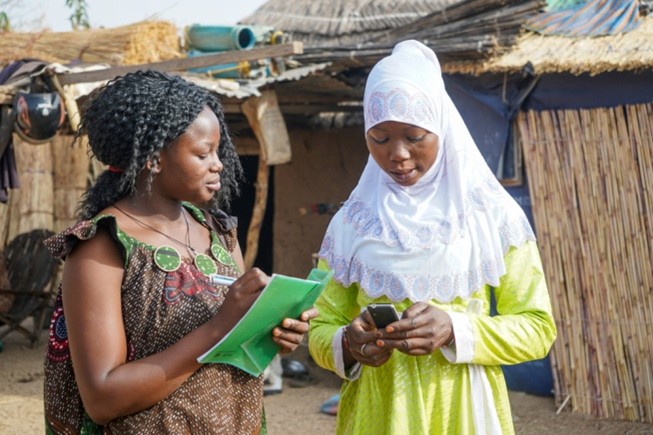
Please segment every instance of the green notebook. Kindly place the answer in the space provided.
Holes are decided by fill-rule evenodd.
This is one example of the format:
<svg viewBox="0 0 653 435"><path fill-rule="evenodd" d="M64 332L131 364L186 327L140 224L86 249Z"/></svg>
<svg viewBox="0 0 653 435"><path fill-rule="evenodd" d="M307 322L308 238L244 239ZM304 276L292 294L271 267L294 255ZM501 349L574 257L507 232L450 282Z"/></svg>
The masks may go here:
<svg viewBox="0 0 653 435"><path fill-rule="evenodd" d="M261 294L247 312L226 336L207 352L199 357L198 361L202 363L224 363L232 365L254 376L260 376L281 348L272 339L272 330L286 318L298 318L302 312L312 307L317 298L332 277L333 272L327 272L317 269L313 269L306 279L274 274L266 287L262 290Z"/></svg>

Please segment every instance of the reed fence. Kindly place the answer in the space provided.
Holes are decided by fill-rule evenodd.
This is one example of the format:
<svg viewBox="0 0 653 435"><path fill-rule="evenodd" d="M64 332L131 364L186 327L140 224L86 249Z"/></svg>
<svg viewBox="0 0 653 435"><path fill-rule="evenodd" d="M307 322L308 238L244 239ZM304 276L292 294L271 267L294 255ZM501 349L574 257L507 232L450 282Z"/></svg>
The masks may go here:
<svg viewBox="0 0 653 435"><path fill-rule="evenodd" d="M532 111L519 114L516 124L523 148L533 206L533 214L558 329L558 337L551 353L557 403L561 404L568 400L574 412L595 416L653 423L653 240L653 104L584 110Z"/></svg>
<svg viewBox="0 0 653 435"><path fill-rule="evenodd" d="M21 185L18 189L9 189L9 201L5 204L0 204L0 250L4 249L9 242L18 235L36 229L62 230L76 221L76 208L87 186L89 174L89 156L85 144L77 143L73 145L73 136L57 135L49 142L38 145L27 143L14 135L14 145L17 169Z"/></svg>

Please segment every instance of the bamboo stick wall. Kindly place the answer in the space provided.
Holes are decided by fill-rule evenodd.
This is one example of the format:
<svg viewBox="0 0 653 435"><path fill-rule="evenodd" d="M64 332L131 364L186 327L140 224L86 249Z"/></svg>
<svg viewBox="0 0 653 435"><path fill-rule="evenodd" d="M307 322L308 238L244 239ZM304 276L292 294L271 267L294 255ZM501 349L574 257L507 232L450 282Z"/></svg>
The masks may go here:
<svg viewBox="0 0 653 435"><path fill-rule="evenodd" d="M21 140L15 134L13 138L17 168L21 185L19 189L10 190L8 204L0 204L0 251L17 235L35 229L47 229L58 232L75 222L75 213L78 201L86 188L89 172L89 158L86 145L79 143L72 147L72 136L59 135L49 142L37 145L30 144Z"/></svg>
<svg viewBox="0 0 653 435"><path fill-rule="evenodd" d="M653 104L602 109L531 112L521 113L516 121L528 174L536 228L558 328L558 338L551 353L557 404L569 397L573 412L605 417L653 423L653 234Z"/></svg>
<svg viewBox="0 0 653 435"><path fill-rule="evenodd" d="M5 217L3 221L3 234L6 238L3 241L2 249L16 236L34 229L53 229L53 189L52 143L48 142L37 145L28 144L14 135L13 143L17 169L21 188L9 190L9 199L6 205Z"/></svg>

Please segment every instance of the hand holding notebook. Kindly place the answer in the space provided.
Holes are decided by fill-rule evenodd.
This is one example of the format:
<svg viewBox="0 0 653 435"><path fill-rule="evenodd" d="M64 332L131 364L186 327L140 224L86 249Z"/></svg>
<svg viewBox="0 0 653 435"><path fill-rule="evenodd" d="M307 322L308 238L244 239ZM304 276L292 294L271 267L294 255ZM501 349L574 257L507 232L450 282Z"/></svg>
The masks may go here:
<svg viewBox="0 0 653 435"><path fill-rule="evenodd" d="M302 312L311 307L332 276L333 271L329 273L314 268L306 279L274 274L266 287L262 290L261 294L247 312L227 335L208 351L199 357L198 361L202 363L224 363L232 365L254 376L259 376L281 348L272 340L272 330L286 318L298 318Z"/></svg>

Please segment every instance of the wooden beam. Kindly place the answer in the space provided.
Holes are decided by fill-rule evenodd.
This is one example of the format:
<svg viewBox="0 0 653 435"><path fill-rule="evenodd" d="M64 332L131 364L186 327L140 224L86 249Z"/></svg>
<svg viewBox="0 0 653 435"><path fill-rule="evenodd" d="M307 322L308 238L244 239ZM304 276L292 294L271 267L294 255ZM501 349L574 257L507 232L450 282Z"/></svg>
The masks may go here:
<svg viewBox="0 0 653 435"><path fill-rule="evenodd" d="M260 156L260 145L255 137L245 136L241 136L239 137L234 137L233 140L234 146L235 144L237 154L241 156Z"/></svg>
<svg viewBox="0 0 653 435"><path fill-rule="evenodd" d="M310 92L303 84L299 84L295 87L280 86L276 88L279 95L279 104L282 106L292 104L319 104L324 105L331 104L335 105L347 101L358 102L362 102L363 98L363 93L357 94L350 92L344 93L335 91L327 94L322 92ZM295 84L299 82L292 82ZM312 91L318 91L314 89Z"/></svg>
<svg viewBox="0 0 653 435"><path fill-rule="evenodd" d="M295 105L280 105L279 107L282 113L287 114L312 114L329 112L336 113L344 112L349 113L353 113L362 112L362 105L325 105L309 104L301 105L297 104Z"/></svg>
<svg viewBox="0 0 653 435"><path fill-rule="evenodd" d="M146 64L121 66L100 70L75 73L69 73L57 74L61 85L109 80L122 75L144 69L149 69L164 72L179 71L221 64L234 63L261 59L303 54L303 42L296 41L286 44L274 45L248 50L242 50L228 51L210 55L164 61Z"/></svg>
<svg viewBox="0 0 653 435"><path fill-rule="evenodd" d="M52 82L57 91L64 102L67 116L69 120L70 126L73 132L78 132L81 119L79 107L72 92L71 88L64 89L55 74L52 78Z"/></svg>
<svg viewBox="0 0 653 435"><path fill-rule="evenodd" d="M312 114L329 112L332 113L359 113L363 110L362 105L347 105L327 104L323 105L319 104L312 104L279 104L279 109L282 114ZM235 104L223 104L223 112L231 114L238 114L243 113L242 107Z"/></svg>
<svg viewBox="0 0 653 435"><path fill-rule="evenodd" d="M222 106L224 114L225 113L242 113L242 110L240 104L234 104L228 103L230 104L223 104Z"/></svg>

